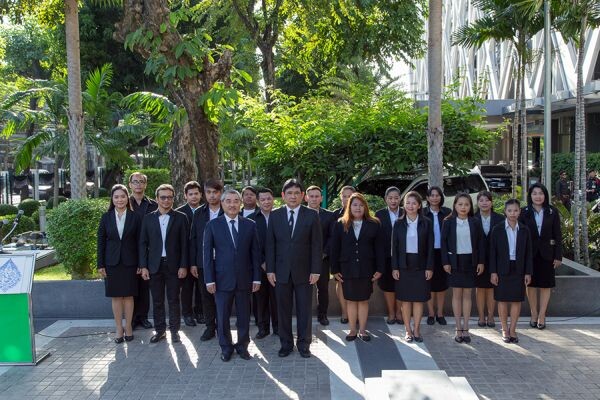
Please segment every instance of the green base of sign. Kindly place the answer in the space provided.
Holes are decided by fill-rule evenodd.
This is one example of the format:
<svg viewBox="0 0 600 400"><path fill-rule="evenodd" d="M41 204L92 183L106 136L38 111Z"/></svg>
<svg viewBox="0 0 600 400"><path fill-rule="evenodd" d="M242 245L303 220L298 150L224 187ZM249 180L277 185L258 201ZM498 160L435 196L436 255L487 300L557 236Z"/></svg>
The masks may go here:
<svg viewBox="0 0 600 400"><path fill-rule="evenodd" d="M27 364L31 365L36 363L35 351L32 337L33 333L30 316L30 307L29 294L25 293L21 294L8 294L0 295L0 328L0 364Z"/></svg>

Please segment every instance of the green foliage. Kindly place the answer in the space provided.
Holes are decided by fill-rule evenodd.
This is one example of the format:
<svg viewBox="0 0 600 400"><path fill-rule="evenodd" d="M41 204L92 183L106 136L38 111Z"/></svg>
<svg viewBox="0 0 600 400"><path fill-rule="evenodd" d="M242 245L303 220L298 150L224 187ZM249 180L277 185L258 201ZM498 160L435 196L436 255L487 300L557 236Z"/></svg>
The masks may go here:
<svg viewBox="0 0 600 400"><path fill-rule="evenodd" d="M67 272L75 279L85 279L93 276L95 269L97 237L97 228L101 215L108 209L108 202L104 199L86 199L82 200L72 200L61 204L48 215L47 231L49 244L55 247L58 260L63 263Z"/></svg>
<svg viewBox="0 0 600 400"><path fill-rule="evenodd" d="M47 202L46 209L48 210L53 209L54 205L54 198L52 195ZM67 201L68 200L66 197L58 195L58 204L60 204Z"/></svg>
<svg viewBox="0 0 600 400"><path fill-rule="evenodd" d="M124 177L124 184L128 187L129 178L133 172L140 172L146 175L148 179L146 191L146 195L150 198L155 199L155 190L160 184L169 183L171 182L170 173L169 169L161 169L152 168L148 169L130 170L125 171Z"/></svg>
<svg viewBox="0 0 600 400"><path fill-rule="evenodd" d="M600 269L600 214L591 212L591 205L587 204L587 216L589 236L590 267L596 269ZM557 208L561 216L562 232L563 257L573 260L574 258L574 227L572 215L560 201L554 201L553 206Z"/></svg>
<svg viewBox="0 0 600 400"><path fill-rule="evenodd" d="M374 195L364 194L365 199L366 198L371 213L373 216L377 210L384 208L387 206L384 199L382 197ZM341 201L338 195L333 200L326 208L332 211L341 208Z"/></svg>
<svg viewBox="0 0 600 400"><path fill-rule="evenodd" d="M24 215L29 216L31 217L33 213L34 212L38 210L40 206L40 202L36 200L32 199L25 199L19 204L18 209L24 211Z"/></svg>
<svg viewBox="0 0 600 400"><path fill-rule="evenodd" d="M557 153L552 155L552 188L551 192L554 192L554 184L559 178L559 172L563 170L567 172L568 180L574 180L574 153ZM600 172L600 152L598 153L587 153L586 156L588 170L593 169Z"/></svg>
<svg viewBox="0 0 600 400"><path fill-rule="evenodd" d="M34 228L35 230L39 230L39 209L35 211L32 214L31 218L34 224Z"/></svg>
<svg viewBox="0 0 600 400"><path fill-rule="evenodd" d="M6 239L6 242L10 242L11 239L19 234L32 231L35 229L35 225L31 217L24 215L22 215L17 226L11 235L11 236ZM8 215L0 216L0 220L6 220L10 223L3 225L0 229L0 239L4 238L8 234L12 228L13 223L17 215L11 214L13 215Z"/></svg>
<svg viewBox="0 0 600 400"><path fill-rule="evenodd" d="M19 209L15 206L7 204L0 204L0 215L4 215L17 214L18 210Z"/></svg>

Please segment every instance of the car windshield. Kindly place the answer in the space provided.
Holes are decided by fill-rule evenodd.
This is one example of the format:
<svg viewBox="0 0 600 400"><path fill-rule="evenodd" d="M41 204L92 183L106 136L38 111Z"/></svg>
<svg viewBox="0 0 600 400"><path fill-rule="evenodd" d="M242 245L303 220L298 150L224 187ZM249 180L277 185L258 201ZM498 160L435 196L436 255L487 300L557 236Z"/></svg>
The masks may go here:
<svg viewBox="0 0 600 400"><path fill-rule="evenodd" d="M484 174L495 173L504 174L508 173L508 170L503 166L481 166L480 168L482 173Z"/></svg>
<svg viewBox="0 0 600 400"><path fill-rule="evenodd" d="M412 181L413 180L401 177L374 177L366 180L360 183L357 187L359 191L365 194L377 195L383 197L387 188L391 186L395 186L399 189L401 193L405 190Z"/></svg>

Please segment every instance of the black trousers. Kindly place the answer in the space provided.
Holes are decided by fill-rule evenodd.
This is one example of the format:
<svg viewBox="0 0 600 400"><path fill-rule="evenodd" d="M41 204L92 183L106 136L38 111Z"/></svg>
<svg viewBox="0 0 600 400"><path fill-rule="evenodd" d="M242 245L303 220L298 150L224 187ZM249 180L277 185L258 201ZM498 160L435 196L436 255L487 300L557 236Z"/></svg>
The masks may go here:
<svg viewBox="0 0 600 400"><path fill-rule="evenodd" d="M157 333L161 333L166 331L165 300L165 288L166 290L167 298L169 309L169 330L172 332L179 332L181 322L180 303L180 298L179 296L181 281L178 277L177 272L170 272L166 262L161 262L159 271L150 275L150 290L152 294L154 319L154 325Z"/></svg>
<svg viewBox="0 0 600 400"><path fill-rule="evenodd" d="M214 295L207 291L203 273L203 268L199 268L199 274L198 285L200 286L202 309L205 320L205 324L207 329L216 330L216 308L215 299Z"/></svg>
<svg viewBox="0 0 600 400"><path fill-rule="evenodd" d="M181 290L181 301L182 315L185 317L192 317L196 314L203 314L201 298L200 286L197 279L191 274L189 272L185 279L183 280Z"/></svg>
<svg viewBox="0 0 600 400"><path fill-rule="evenodd" d="M275 289L268 281L266 273L263 271L261 279L261 285L259 291L253 293L256 307L257 310L258 324L259 331L269 333L272 325L273 331L278 331L278 320L276 300Z"/></svg>
<svg viewBox="0 0 600 400"><path fill-rule="evenodd" d="M234 348L239 352L247 350L250 340L249 335L250 313L250 291L239 290L227 291L219 291L217 290L215 294L217 316L219 344L223 353L230 354L233 352ZM237 344L233 345L231 336L230 319L234 302L235 300L236 314Z"/></svg>
<svg viewBox="0 0 600 400"><path fill-rule="evenodd" d="M149 281L143 280L139 274L138 276L138 295L134 297L134 309L133 318L134 322L138 321L147 320L148 316L150 301L150 296Z"/></svg>
<svg viewBox="0 0 600 400"><path fill-rule="evenodd" d="M276 282L276 293L278 313L278 320L280 341L282 349L289 350L293 348L292 319L292 313L294 298L296 303L297 339L296 345L299 350L308 350L312 339L312 287L307 281L306 283L294 284L291 279L286 283Z"/></svg>
<svg viewBox="0 0 600 400"><path fill-rule="evenodd" d="M319 316L326 316L328 308L329 302L329 292L328 294L330 276L329 259L325 258L322 262L322 270L319 279L316 284L317 288L317 312Z"/></svg>

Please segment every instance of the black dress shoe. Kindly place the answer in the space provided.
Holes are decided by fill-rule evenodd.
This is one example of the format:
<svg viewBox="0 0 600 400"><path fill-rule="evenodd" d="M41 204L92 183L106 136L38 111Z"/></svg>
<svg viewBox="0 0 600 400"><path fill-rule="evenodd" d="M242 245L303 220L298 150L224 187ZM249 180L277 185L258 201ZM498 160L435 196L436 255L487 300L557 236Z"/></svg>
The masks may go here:
<svg viewBox="0 0 600 400"><path fill-rule="evenodd" d="M414 341L420 343L424 342L423 341L423 337L421 336L414 336Z"/></svg>
<svg viewBox="0 0 600 400"><path fill-rule="evenodd" d="M371 336L370 335L366 333L362 334L359 333L358 337L363 341L365 342L369 342L371 340Z"/></svg>
<svg viewBox="0 0 600 400"><path fill-rule="evenodd" d="M398 319L397 317L396 319L396 324L403 325L404 325L404 322L402 318Z"/></svg>
<svg viewBox="0 0 600 400"><path fill-rule="evenodd" d="M256 334L255 339L262 339L268 336L269 334L269 332L267 331L260 331Z"/></svg>
<svg viewBox="0 0 600 400"><path fill-rule="evenodd" d="M171 332L171 342L174 343L180 343L181 341L180 336L178 332Z"/></svg>
<svg viewBox="0 0 600 400"><path fill-rule="evenodd" d="M357 338L357 334L351 335L350 334L345 337L346 342L347 341L353 341Z"/></svg>
<svg viewBox="0 0 600 400"><path fill-rule="evenodd" d="M189 316L188 317L184 317L184 322L186 326L191 326L189 327L197 326L197 324L193 317Z"/></svg>
<svg viewBox="0 0 600 400"><path fill-rule="evenodd" d="M530 320L529 325L531 326L529 327L536 328L537 326L537 322L535 321Z"/></svg>
<svg viewBox="0 0 600 400"><path fill-rule="evenodd" d="M283 358L288 356L292 353L292 349L287 349L281 348L278 352L278 356Z"/></svg>
<svg viewBox="0 0 600 400"><path fill-rule="evenodd" d="M116 337L114 338L114 342L117 344L123 343L124 341L124 337L122 336L120 337Z"/></svg>
<svg viewBox="0 0 600 400"><path fill-rule="evenodd" d="M519 341L518 337L510 337L510 343L519 343Z"/></svg>
<svg viewBox="0 0 600 400"><path fill-rule="evenodd" d="M130 336L125 335L124 337L125 341L130 342L134 340L134 336L133 334Z"/></svg>
<svg viewBox="0 0 600 400"><path fill-rule="evenodd" d="M222 353L220 358L223 362L227 362L231 360L232 354L233 353Z"/></svg>
<svg viewBox="0 0 600 400"><path fill-rule="evenodd" d="M146 319L139 321L139 325L143 327L145 329L149 329L153 328L152 322L151 324L147 319Z"/></svg>
<svg viewBox="0 0 600 400"><path fill-rule="evenodd" d="M150 343L156 343L166 338L166 334L165 332L161 332L153 335L150 339Z"/></svg>
<svg viewBox="0 0 600 400"><path fill-rule="evenodd" d="M426 321L427 325L434 325L435 323L435 318L432 316L428 316Z"/></svg>
<svg viewBox="0 0 600 400"><path fill-rule="evenodd" d="M276 336L280 335L278 334L278 330L277 328L273 328L273 332L272 335Z"/></svg>
<svg viewBox="0 0 600 400"><path fill-rule="evenodd" d="M484 321L478 321L478 327L486 327L486 322Z"/></svg>
<svg viewBox="0 0 600 400"><path fill-rule="evenodd" d="M397 320L394 318L387 318L386 320L386 324L391 325L396 324Z"/></svg>
<svg viewBox="0 0 600 400"><path fill-rule="evenodd" d="M440 316L442 317L436 317L436 321L441 325L443 326L447 325L447 322L444 316Z"/></svg>
<svg viewBox="0 0 600 400"><path fill-rule="evenodd" d="M201 314L196 314L196 316L195 317L198 324L203 324L205 323L205 319L203 315Z"/></svg>
<svg viewBox="0 0 600 400"><path fill-rule="evenodd" d="M242 350L244 351L238 351L238 355L241 356L239 357L245 360L250 360L252 358L248 351L246 350Z"/></svg>
<svg viewBox="0 0 600 400"><path fill-rule="evenodd" d="M341 323L343 324L347 324L349 322L348 318L343 318L343 316L340 320Z"/></svg>
<svg viewBox="0 0 600 400"><path fill-rule="evenodd" d="M546 328L546 327L545 323L537 323L537 328L540 330L542 330Z"/></svg>
<svg viewBox="0 0 600 400"><path fill-rule="evenodd" d="M299 353L302 358L309 358L311 357L311 353L309 349L301 349L300 348Z"/></svg>
<svg viewBox="0 0 600 400"><path fill-rule="evenodd" d="M329 321L326 315L322 315L318 317L318 321L321 325L325 326L329 325Z"/></svg>
<svg viewBox="0 0 600 400"><path fill-rule="evenodd" d="M200 338L201 341L206 341L210 340L215 337L215 330L207 328L203 333L201 337Z"/></svg>

